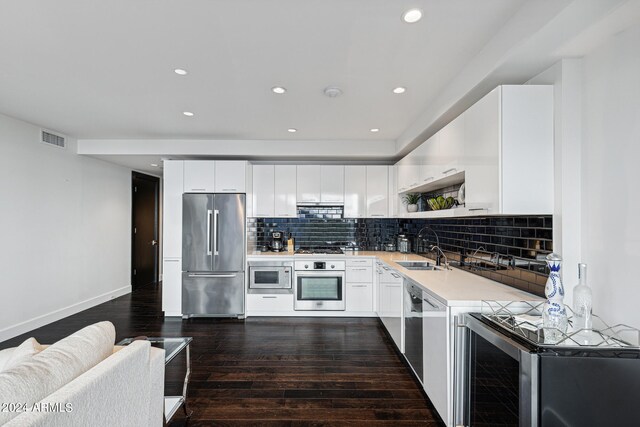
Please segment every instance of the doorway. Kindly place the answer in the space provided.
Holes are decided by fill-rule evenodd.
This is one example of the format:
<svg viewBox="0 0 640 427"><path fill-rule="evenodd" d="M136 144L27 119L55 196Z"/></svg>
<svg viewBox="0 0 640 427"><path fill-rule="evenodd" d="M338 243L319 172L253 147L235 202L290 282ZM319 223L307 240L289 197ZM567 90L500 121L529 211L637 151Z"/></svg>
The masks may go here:
<svg viewBox="0 0 640 427"><path fill-rule="evenodd" d="M132 263L131 278L132 290L143 286L158 283L159 251L158 237L159 233L159 178L133 171L132 176Z"/></svg>

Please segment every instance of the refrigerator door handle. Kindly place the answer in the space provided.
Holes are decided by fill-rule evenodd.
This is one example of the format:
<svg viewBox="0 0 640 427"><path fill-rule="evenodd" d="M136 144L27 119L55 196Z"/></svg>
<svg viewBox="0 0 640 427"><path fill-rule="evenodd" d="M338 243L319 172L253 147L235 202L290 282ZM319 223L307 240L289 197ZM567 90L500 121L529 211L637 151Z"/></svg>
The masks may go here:
<svg viewBox="0 0 640 427"><path fill-rule="evenodd" d="M214 243L214 255L219 255L218 244L218 233L219 215L220 211L216 209L215 211L214 209L214 221L213 225L214 229L214 233L213 237Z"/></svg>
<svg viewBox="0 0 640 427"><path fill-rule="evenodd" d="M233 278L237 276L236 274L188 274L189 279L190 278Z"/></svg>
<svg viewBox="0 0 640 427"><path fill-rule="evenodd" d="M211 226L213 211L211 210L207 210L207 236L210 236L211 230ZM212 250L211 246L212 246L210 237L208 237L207 242L207 255L212 255Z"/></svg>

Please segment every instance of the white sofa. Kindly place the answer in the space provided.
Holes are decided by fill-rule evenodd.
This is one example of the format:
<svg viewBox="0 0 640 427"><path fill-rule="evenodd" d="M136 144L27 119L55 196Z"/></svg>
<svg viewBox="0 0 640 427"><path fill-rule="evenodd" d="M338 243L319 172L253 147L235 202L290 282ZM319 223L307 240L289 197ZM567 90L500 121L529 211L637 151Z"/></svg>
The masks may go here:
<svg viewBox="0 0 640 427"><path fill-rule="evenodd" d="M23 357L13 366L0 372L0 405L0 424L9 427L38 426L46 427L79 426L159 426L163 425L164 387L164 350L151 347L148 341L136 341L125 347L114 346L115 331L111 322L100 322L82 330L28 357ZM5 359L11 356L11 350L4 350Z"/></svg>

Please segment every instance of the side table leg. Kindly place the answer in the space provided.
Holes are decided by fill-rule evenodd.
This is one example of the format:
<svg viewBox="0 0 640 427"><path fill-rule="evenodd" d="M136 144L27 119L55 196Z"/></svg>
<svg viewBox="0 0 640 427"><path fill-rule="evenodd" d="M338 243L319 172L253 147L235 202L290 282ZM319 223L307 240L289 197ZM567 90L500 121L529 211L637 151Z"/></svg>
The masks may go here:
<svg viewBox="0 0 640 427"><path fill-rule="evenodd" d="M191 371L190 348L190 343L186 348L186 371L185 378L183 386L183 391L182 395L183 399L183 408L186 419L191 416L193 411L188 410L187 400L188 386Z"/></svg>

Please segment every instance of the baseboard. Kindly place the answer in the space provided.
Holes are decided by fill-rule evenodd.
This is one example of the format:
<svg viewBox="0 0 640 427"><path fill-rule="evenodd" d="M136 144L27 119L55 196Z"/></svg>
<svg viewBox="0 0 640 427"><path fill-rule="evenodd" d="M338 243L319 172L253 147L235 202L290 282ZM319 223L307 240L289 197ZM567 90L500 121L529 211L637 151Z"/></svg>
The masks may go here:
<svg viewBox="0 0 640 427"><path fill-rule="evenodd" d="M129 285L77 303L36 317L0 330L0 342L4 341L30 331L41 327L97 305L131 292L131 286Z"/></svg>

